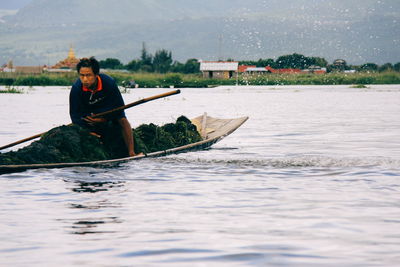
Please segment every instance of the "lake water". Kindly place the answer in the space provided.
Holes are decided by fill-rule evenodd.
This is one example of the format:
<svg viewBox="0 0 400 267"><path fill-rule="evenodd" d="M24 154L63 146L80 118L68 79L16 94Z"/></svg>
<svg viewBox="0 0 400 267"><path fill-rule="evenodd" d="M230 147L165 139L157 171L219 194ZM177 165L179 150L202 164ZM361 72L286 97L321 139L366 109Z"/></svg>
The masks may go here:
<svg viewBox="0 0 400 267"><path fill-rule="evenodd" d="M209 116L225 118L249 116L249 120L236 131L208 150L129 162L114 168L88 168L40 169L0 176L0 266L364 266L400 266L400 85L375 85L361 90L348 86L298 86L224 87L201 89L182 89L182 94L140 105L125 111L132 126L152 122L159 124L171 122L183 114L190 118L207 112ZM0 146L70 122L68 112L69 87L24 87L26 94L0 94ZM169 89L136 89L123 95L126 103L164 92Z"/></svg>

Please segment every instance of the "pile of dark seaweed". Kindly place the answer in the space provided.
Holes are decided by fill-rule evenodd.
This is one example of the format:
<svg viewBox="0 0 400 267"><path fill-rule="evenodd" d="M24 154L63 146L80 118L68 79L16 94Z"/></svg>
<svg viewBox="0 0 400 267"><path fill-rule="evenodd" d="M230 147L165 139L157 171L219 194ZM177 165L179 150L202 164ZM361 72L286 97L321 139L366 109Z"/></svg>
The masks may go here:
<svg viewBox="0 0 400 267"><path fill-rule="evenodd" d="M38 164L55 163L84 162L120 158L128 156L121 132L116 125L109 123L105 128L101 138L91 135L89 130L76 125L62 126L51 129L38 140L25 147L18 150L0 154L0 165ZM149 153L168 149L181 146L202 140L195 126L184 116L180 116L175 123L169 123L160 127L154 124L142 124L133 131L135 143L135 153Z"/></svg>

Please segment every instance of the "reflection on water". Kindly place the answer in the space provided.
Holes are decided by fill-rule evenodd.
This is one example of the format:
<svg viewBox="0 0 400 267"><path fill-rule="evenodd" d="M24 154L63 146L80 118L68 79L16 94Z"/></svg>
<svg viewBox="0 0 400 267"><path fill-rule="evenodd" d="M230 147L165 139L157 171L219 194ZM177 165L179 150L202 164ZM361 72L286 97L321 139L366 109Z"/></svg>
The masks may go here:
<svg viewBox="0 0 400 267"><path fill-rule="evenodd" d="M74 222L73 223L71 227L72 231L69 233L78 235L95 234L114 233L117 231L109 230L99 230L99 226L103 225L104 224L112 224L123 223L117 218L113 217L110 217L106 218L99 218L93 219L89 218Z"/></svg>
<svg viewBox="0 0 400 267"><path fill-rule="evenodd" d="M75 185L72 189L72 191L80 193L95 193L103 191L107 191L113 188L118 187L122 187L124 183L122 182L89 182L77 181L74 183Z"/></svg>
<svg viewBox="0 0 400 267"><path fill-rule="evenodd" d="M103 217L93 216L95 217L87 217L88 214L106 209L120 208L123 204L116 202L114 202L106 198L102 198L98 199L91 199L78 203L70 203L68 206L72 209L77 209L83 211L84 216L77 221L75 220L59 219L60 222L71 224L68 232L72 234L82 235L93 234L108 234L115 233L115 230L102 230L106 224L108 229L113 229L111 225L123 223L120 218L115 216ZM64 180L72 191L78 193L90 193L90 194L102 192L103 193L116 188L120 188L124 186L125 182L119 181L112 182L104 181L92 181L94 182L75 180ZM89 175L93 177L93 173Z"/></svg>

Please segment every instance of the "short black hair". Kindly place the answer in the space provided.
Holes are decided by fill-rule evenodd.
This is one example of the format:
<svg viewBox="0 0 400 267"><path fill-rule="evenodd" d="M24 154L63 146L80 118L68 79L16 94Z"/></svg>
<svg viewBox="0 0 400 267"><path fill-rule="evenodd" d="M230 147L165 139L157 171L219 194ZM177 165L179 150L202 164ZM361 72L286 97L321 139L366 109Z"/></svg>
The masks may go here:
<svg viewBox="0 0 400 267"><path fill-rule="evenodd" d="M80 59L79 63L77 65L77 72L79 73L81 68L83 67L87 67L91 68L94 74L97 75L99 74L100 68L99 62L93 57L89 57L91 58L84 58Z"/></svg>

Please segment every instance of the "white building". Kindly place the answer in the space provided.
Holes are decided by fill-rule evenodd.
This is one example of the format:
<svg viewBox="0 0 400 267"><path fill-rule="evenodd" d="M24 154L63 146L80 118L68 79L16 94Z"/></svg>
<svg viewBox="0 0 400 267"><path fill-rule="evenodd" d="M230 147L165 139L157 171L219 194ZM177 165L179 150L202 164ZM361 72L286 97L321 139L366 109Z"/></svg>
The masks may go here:
<svg viewBox="0 0 400 267"><path fill-rule="evenodd" d="M212 78L227 79L236 77L238 71L238 67L239 63L237 62L233 62L211 61L201 61L200 64L200 70L203 74L204 79L205 78Z"/></svg>

